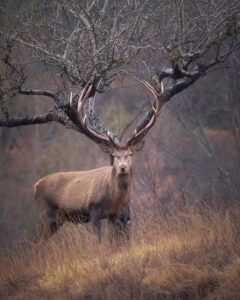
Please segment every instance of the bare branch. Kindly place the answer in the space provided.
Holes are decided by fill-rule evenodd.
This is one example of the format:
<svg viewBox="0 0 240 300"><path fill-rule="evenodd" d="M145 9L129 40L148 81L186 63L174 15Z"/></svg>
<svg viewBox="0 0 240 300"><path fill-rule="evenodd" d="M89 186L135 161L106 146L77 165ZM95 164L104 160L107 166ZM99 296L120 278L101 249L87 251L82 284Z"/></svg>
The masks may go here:
<svg viewBox="0 0 240 300"><path fill-rule="evenodd" d="M49 111L48 113L36 116L31 117L27 116L24 117L14 118L0 119L0 126L3 127L10 127L8 128L14 127L30 125L37 124L43 124L48 123L54 121L58 121L58 119L56 113L53 111Z"/></svg>
<svg viewBox="0 0 240 300"><path fill-rule="evenodd" d="M59 102L59 100L57 96L52 92L47 90L38 90L26 89L21 87L19 88L19 92L20 94L31 95L36 95L49 97L53 99L54 99L55 102Z"/></svg>
<svg viewBox="0 0 240 300"><path fill-rule="evenodd" d="M75 122L75 120L72 115L71 112L69 104L68 104L58 108L49 110L47 113L39 115L33 116L15 117L11 117L0 119L0 127L9 127L9 128L13 127L24 126L29 125L44 124L52 122L57 122L69 129L72 129L81 133L85 133L84 132Z"/></svg>

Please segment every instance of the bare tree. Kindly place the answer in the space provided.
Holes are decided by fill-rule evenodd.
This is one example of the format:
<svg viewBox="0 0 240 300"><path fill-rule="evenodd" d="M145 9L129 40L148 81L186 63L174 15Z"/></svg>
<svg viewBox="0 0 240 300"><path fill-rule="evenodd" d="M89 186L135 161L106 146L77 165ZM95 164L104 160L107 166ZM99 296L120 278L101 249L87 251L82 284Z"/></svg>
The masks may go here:
<svg viewBox="0 0 240 300"><path fill-rule="evenodd" d="M78 93L90 80L95 86L95 92L110 84L115 77L127 72L136 71L136 66L143 65L149 70L161 67L149 57L150 52L157 59L161 59L169 65L153 72L157 83L167 78L171 79L167 92L166 100L187 88L211 69L226 61L229 57L239 46L239 18L240 4L236 1L200 1L196 4L191 1L182 0L157 2L148 0L130 1L55 1L44 3L36 0L30 2L24 1L15 6L11 2L3 4L1 9L5 19L1 33L1 59L2 63L1 82L1 105L3 116L0 125L8 127L57 121L66 126L76 129L73 119L68 114L68 104L64 105L66 97L72 88L76 87ZM28 95L41 95L54 99L55 108L44 115L25 118L10 118L5 103L7 96L18 93ZM53 73L56 80L56 91L26 89L27 83L27 71L30 64L42 64L47 67L44 71ZM146 69L142 68L146 77Z"/></svg>

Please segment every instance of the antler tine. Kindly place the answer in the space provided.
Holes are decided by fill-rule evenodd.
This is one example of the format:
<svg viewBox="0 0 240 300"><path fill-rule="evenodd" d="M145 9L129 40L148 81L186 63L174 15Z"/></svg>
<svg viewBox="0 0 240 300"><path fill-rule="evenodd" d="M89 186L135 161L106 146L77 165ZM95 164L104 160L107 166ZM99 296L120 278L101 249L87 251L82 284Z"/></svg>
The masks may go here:
<svg viewBox="0 0 240 300"><path fill-rule="evenodd" d="M87 84L82 91L79 97L77 105L77 110L79 113L82 109L86 101L89 97L90 94L92 90L92 87L94 86L90 85L90 86Z"/></svg>
<svg viewBox="0 0 240 300"><path fill-rule="evenodd" d="M141 81L141 83L143 83L146 87L154 96L158 96L159 95L153 87L146 81Z"/></svg>
<svg viewBox="0 0 240 300"><path fill-rule="evenodd" d="M89 97L92 91L93 87L93 85L91 85L87 84L82 91L79 97L77 105L77 109L74 107L73 102L72 92L71 91L70 98L70 106L76 118L81 126L81 128L87 136L93 140L98 143L105 143L109 144L109 143L113 144L114 143L115 144L113 140L108 137L110 136L105 136L102 134L97 132L93 129L88 126L87 123L87 117L85 113L84 115L84 105Z"/></svg>
<svg viewBox="0 0 240 300"><path fill-rule="evenodd" d="M141 129L137 132L135 129L134 135L133 135L128 139L126 144L127 146L135 143L139 141L146 135L148 131L155 123L161 108L160 102L164 94L164 87L162 81L161 84L161 93L159 94L149 83L145 81L140 81L155 98L156 102L156 106L152 105L153 114L148 123Z"/></svg>

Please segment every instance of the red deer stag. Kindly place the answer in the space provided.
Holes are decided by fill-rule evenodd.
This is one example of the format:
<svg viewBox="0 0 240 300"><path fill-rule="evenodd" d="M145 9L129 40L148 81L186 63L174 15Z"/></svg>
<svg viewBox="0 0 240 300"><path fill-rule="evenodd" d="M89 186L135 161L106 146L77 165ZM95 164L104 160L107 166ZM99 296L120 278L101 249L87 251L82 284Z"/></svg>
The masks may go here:
<svg viewBox="0 0 240 300"><path fill-rule="evenodd" d="M93 87L92 85L87 85L82 92L78 101L77 110L74 106L72 95L70 97L70 107L83 131L86 135L100 146L103 151L111 154L114 158L113 166L106 166L91 170L85 171L63 172L51 174L40 179L35 185L35 198L40 211L40 216L42 220L41 236L46 238L54 234L65 221L76 223L92 222L99 241L101 238L101 220L107 218L113 225L116 217L122 208L128 204L132 178L132 156L141 149L144 143L142 140L148 131L155 123L161 107L161 100L163 96L163 85L161 94L158 94L152 86L145 81L142 82L147 89L155 98L155 103L152 107L153 111L152 116L144 126L129 137L125 144L117 143L113 138L109 132L105 135L96 131L88 125L87 118L84 114L84 104L91 94Z"/></svg>

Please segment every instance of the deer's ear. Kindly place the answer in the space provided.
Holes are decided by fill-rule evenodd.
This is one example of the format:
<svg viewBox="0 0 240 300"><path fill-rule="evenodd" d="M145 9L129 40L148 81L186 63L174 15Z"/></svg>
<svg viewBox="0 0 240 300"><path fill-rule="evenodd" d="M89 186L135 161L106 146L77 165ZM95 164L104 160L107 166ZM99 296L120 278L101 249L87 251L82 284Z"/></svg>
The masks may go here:
<svg viewBox="0 0 240 300"><path fill-rule="evenodd" d="M131 148L134 153L137 152L141 150L145 143L146 142L142 141L138 143L132 145Z"/></svg>
<svg viewBox="0 0 240 300"><path fill-rule="evenodd" d="M112 154L114 149L113 150L113 146L112 148L111 146L104 143L100 143L98 144L102 151L109 154Z"/></svg>

